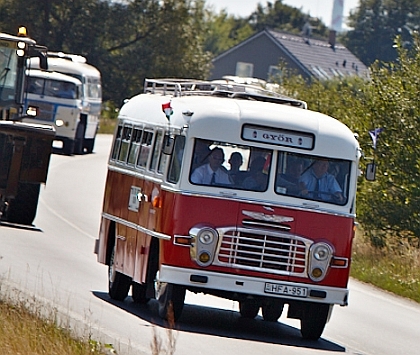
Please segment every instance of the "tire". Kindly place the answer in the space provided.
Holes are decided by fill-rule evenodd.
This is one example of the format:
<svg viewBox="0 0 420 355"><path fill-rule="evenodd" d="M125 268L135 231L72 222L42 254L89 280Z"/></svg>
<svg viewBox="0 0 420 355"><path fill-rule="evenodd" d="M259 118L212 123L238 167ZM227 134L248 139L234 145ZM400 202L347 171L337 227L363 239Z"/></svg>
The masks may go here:
<svg viewBox="0 0 420 355"><path fill-rule="evenodd" d="M284 305L284 303L278 300L274 299L263 303L262 308L262 313L264 321L273 322L277 322L277 321L280 317L282 313Z"/></svg>
<svg viewBox="0 0 420 355"><path fill-rule="evenodd" d="M38 204L40 189L40 183L19 183L17 195L14 199L10 201L10 205L8 208L6 220L9 222L14 223L26 225L32 225L35 218Z"/></svg>
<svg viewBox="0 0 420 355"><path fill-rule="evenodd" d="M239 309L240 313L243 318L252 319L254 319L257 315L259 311L260 306L258 302L256 300L252 299L248 299L243 301L239 301Z"/></svg>
<svg viewBox="0 0 420 355"><path fill-rule="evenodd" d="M115 270L114 260L115 252L115 247L111 254L108 274L109 294L112 299L119 301L124 301L128 295L131 284L131 279L130 277L119 272Z"/></svg>
<svg viewBox="0 0 420 355"><path fill-rule="evenodd" d="M140 304L145 304L151 299L146 296L147 287L147 284L140 284L136 282L132 282L132 297L134 302Z"/></svg>
<svg viewBox="0 0 420 355"><path fill-rule="evenodd" d="M90 154L93 152L95 141L96 136L95 138L85 139L84 140L84 148L85 148L87 153Z"/></svg>
<svg viewBox="0 0 420 355"><path fill-rule="evenodd" d="M328 320L330 309L330 305L326 304L322 304L310 303L306 309L301 320L301 334L304 339L311 340L318 340L321 336L326 324Z"/></svg>
<svg viewBox="0 0 420 355"><path fill-rule="evenodd" d="M74 146L74 150L73 153L79 155L83 154L84 150L84 136L85 128L83 124L79 123L77 129L76 133L76 137Z"/></svg>
<svg viewBox="0 0 420 355"><path fill-rule="evenodd" d="M72 155L74 151L75 142L74 140L66 139L64 140L63 141L63 149L62 149L64 154L67 155Z"/></svg>
<svg viewBox="0 0 420 355"><path fill-rule="evenodd" d="M181 316L184 305L186 289L182 286L176 285L169 283L160 283L158 291L159 292L158 299L158 310L159 316L163 319L167 320L172 323L177 321Z"/></svg>

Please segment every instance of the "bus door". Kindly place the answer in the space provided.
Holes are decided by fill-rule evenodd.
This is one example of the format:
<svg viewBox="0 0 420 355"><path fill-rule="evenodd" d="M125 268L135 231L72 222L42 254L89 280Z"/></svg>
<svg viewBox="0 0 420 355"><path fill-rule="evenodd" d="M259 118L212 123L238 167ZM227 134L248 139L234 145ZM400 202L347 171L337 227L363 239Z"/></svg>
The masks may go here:
<svg viewBox="0 0 420 355"><path fill-rule="evenodd" d="M132 276L134 272L134 257L136 248L137 234L137 216L140 206L140 201L139 197L143 186L138 183L143 181L137 178L134 170L135 162L133 156L137 147L135 136L139 134L139 129L130 124L118 125L114 144L110 159L114 161L114 168L108 171L108 183L106 188L110 190L105 192L106 199L104 202L104 210L117 218L115 225L115 246L114 263L116 271ZM104 232L109 229L108 222L105 218L106 223L101 227ZM126 164L130 163L131 169L127 169Z"/></svg>
<svg viewBox="0 0 420 355"><path fill-rule="evenodd" d="M150 218L151 191L153 188L153 184L150 180L146 178L149 174L147 169L151 152L154 133L151 129L139 127L135 127L133 133L128 160L128 164L134 166L137 172L136 177L132 184L128 187L130 191L129 221L134 220L138 227L136 234L136 243L131 246L136 247L130 252L134 254L132 258L134 268L132 275L135 282L143 283L145 280L145 275L147 263L147 259L151 237L147 232Z"/></svg>

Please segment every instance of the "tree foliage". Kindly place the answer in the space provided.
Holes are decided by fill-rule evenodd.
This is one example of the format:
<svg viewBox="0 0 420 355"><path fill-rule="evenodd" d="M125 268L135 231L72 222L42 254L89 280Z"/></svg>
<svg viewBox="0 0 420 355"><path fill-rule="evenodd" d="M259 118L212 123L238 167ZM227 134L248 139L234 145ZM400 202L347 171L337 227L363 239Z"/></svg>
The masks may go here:
<svg viewBox="0 0 420 355"><path fill-rule="evenodd" d="M388 62L396 60L398 54L393 46L395 37L401 35L404 47L410 46L412 42L412 32L418 29L418 25L420 21L420 0L360 0L359 8L349 16L348 26L352 28L342 39L345 45L363 62L368 66L379 60Z"/></svg>
<svg viewBox="0 0 420 355"><path fill-rule="evenodd" d="M23 25L27 27L30 36L53 51L62 51L86 56L89 62L99 68L103 76L104 98L121 104L122 100L141 91L145 77L185 77L206 78L210 69L210 54L205 52L203 44L206 29L204 25L204 1L178 0L135 0L120 2L113 2L102 0L46 0L42 2L31 0L0 0L0 27L3 32L16 33L18 27Z"/></svg>
<svg viewBox="0 0 420 355"><path fill-rule="evenodd" d="M301 10L291 6L283 4L283 0L278 0L273 3L267 2L267 7L264 7L260 4L258 4L256 11L251 15L250 20L255 31L258 32L268 27L269 28L298 33L302 32L306 22L310 25L313 35L323 36L327 36L327 28L320 19L312 17L308 14L304 14Z"/></svg>
<svg viewBox="0 0 420 355"><path fill-rule="evenodd" d="M281 84L286 93L307 101L309 108L323 112L337 118L359 134L359 140L365 156L361 163L362 168L374 159L377 164L377 178L375 182L369 182L361 178L359 182L357 213L364 230L376 244L383 245L388 235L420 239L420 137L417 131L420 124L420 37L415 33L411 48L404 48L404 40L400 37L394 42L397 53L397 61L385 63L376 62L371 68L371 80L367 82L357 78L348 79L341 81L315 82L309 86L300 78L296 76L283 80ZM379 127L384 129L379 135L376 149L374 149L368 131Z"/></svg>

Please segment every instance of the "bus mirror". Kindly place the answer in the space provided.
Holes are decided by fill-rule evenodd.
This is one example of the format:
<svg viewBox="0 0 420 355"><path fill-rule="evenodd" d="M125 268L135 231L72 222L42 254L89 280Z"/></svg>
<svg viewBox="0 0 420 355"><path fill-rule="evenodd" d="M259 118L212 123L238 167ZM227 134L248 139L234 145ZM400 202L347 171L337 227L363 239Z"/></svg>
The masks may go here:
<svg viewBox="0 0 420 355"><path fill-rule="evenodd" d="M35 45L29 48L29 56L32 57L38 57L39 59L39 65L40 69L47 70L48 70L47 53L47 47L39 45Z"/></svg>
<svg viewBox="0 0 420 355"><path fill-rule="evenodd" d="M174 138L170 136L166 135L168 136L165 136L164 143L162 148L163 154L167 155L171 155L173 151L174 142Z"/></svg>
<svg viewBox="0 0 420 355"><path fill-rule="evenodd" d="M367 163L365 175L366 180L370 181L374 181L376 178L376 165L373 163L369 163L368 165Z"/></svg>
<svg viewBox="0 0 420 355"><path fill-rule="evenodd" d="M39 55L39 64L40 68L44 70L48 70L48 66L47 57L45 54L45 53L40 52Z"/></svg>

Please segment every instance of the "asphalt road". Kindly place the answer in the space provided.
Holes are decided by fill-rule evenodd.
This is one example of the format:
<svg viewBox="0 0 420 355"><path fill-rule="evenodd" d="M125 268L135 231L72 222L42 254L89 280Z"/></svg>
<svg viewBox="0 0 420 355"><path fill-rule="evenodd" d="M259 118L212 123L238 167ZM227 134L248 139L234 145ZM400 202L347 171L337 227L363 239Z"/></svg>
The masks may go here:
<svg viewBox="0 0 420 355"><path fill-rule="evenodd" d="M104 343L112 343L118 354L151 354L151 343L154 336L160 338L165 348L168 337L168 327L158 318L156 302L152 300L147 306L134 305L130 297L124 302L114 302L107 296L107 267L96 262L96 256L93 251L98 232L107 162L112 136L98 135L94 154L70 157L54 153L52 157L47 185L42 187L38 211L34 229L23 229L0 226L0 289L2 293L17 294L36 301L47 313L54 312L79 335L91 337ZM284 311L279 323L264 322L261 317L251 321L240 318L236 302L208 296L187 293L186 304L183 314L172 333L176 339L176 354L200 354L204 355L225 354L245 355L266 354L294 355L333 354L376 355L419 354L420 336L420 305L386 293L351 279L350 286L350 306L341 308L336 306L321 339L315 342L301 340L298 321L286 319Z"/></svg>

